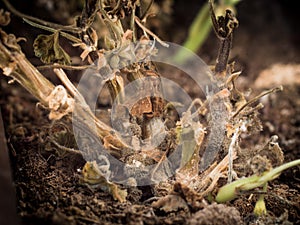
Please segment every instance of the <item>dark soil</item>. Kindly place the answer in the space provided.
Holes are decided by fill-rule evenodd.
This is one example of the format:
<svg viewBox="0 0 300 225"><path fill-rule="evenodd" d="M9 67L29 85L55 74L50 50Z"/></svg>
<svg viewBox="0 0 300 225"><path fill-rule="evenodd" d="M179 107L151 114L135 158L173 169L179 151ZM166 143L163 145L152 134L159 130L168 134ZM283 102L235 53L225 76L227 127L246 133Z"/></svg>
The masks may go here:
<svg viewBox="0 0 300 225"><path fill-rule="evenodd" d="M8 85L6 77L2 76L0 82L1 91L0 104L7 137L14 183L17 199L17 212L23 225L52 224L157 224L300 224L300 167L295 167L286 171L277 179L270 183L266 197L268 216L257 219L252 213L258 195L245 194L225 205L202 205L204 209L180 208L175 212L165 212L152 207L146 200L149 191L141 188L129 191L128 203L118 203L108 194L99 190L93 190L79 183L80 172L85 162L81 155L62 151L50 144L47 137L54 131L69 133L72 128L67 126L70 121L63 120L59 123L54 123L48 120L48 111L36 106L36 100L17 84ZM284 92L273 94L261 100L265 106L261 113L261 117L264 128L261 133L245 139L242 146L250 149L264 144L273 135L279 135L279 144L284 152L285 162L300 158L300 73L298 68L300 63L300 35L298 27L298 14L296 3L278 0L270 1L243 1L236 6L240 25L235 34L231 58L243 72L239 84L243 91L251 87L254 95L267 88L271 88L277 84L274 77L283 77ZM200 1L174 1L172 8L173 12L162 25L165 29L157 29L158 34L166 40L181 43L186 36L188 26L201 6ZM18 2L13 4L22 12L58 22L64 21L81 8L74 3L68 4L64 1L51 0L58 11L54 12L45 8L44 1L37 1L32 5ZM32 41L40 31L22 23L20 19L14 17L7 31L27 38L28 42L21 47L36 66L39 62L32 52ZM218 41L212 32L208 40L199 52L202 59L209 64L214 64L218 49ZM179 73L162 75L172 78L188 89L192 96L197 96L188 79L184 80ZM72 146L74 141L71 136L63 141L65 146ZM269 70L275 65L279 65L275 76ZM286 67L291 71L288 76L295 76L291 81L285 75ZM263 73L267 73L262 81L255 82Z"/></svg>

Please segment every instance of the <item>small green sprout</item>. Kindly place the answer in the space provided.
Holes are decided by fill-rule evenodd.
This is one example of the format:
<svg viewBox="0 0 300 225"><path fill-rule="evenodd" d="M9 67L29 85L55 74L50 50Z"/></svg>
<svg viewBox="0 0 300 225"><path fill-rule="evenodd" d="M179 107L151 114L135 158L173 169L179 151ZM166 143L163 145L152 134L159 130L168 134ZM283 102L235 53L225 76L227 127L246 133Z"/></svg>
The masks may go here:
<svg viewBox="0 0 300 225"><path fill-rule="evenodd" d="M243 178L228 184L220 188L216 197L216 202L220 203L232 200L238 197L239 194L244 191L248 191L254 189L258 187L266 186L267 182L271 181L279 176L281 172L285 170L294 166L300 165L300 159L298 159L284 164L269 171L264 173L263 175L253 175L247 178ZM257 212L263 212L262 207L263 209L262 204L263 198L258 200L258 205L256 211Z"/></svg>
<svg viewBox="0 0 300 225"><path fill-rule="evenodd" d="M264 195L266 194L260 194L258 199L255 205L254 212L255 215L259 216L266 215L267 213L266 204L265 206ZM263 187L263 192L266 192L267 190L267 182Z"/></svg>

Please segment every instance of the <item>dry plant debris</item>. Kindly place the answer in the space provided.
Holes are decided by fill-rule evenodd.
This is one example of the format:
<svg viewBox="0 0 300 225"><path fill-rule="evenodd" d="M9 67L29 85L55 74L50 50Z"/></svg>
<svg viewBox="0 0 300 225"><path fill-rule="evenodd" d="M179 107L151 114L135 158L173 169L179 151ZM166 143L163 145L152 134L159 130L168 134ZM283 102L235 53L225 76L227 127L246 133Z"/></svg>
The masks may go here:
<svg viewBox="0 0 300 225"><path fill-rule="evenodd" d="M93 160L87 161L82 170L82 183L86 183L92 189L98 187L108 192L119 202L125 202L129 191L136 188L135 171L136 166L156 183L152 187L154 194L160 199L151 205L168 213L181 210L189 211L191 206L201 210L205 196L215 196L222 180L241 182L240 177L252 175L256 179L283 163L283 155L275 137L262 149L258 150L254 158L252 153L243 156L240 144L243 134L253 135L262 130L258 111L264 106L256 101L263 96L283 89L282 87L274 88L264 92L250 100L236 87L236 82L241 72L234 69L234 64L228 64L228 60L234 32L239 23L231 11L227 10L224 16L215 17L212 1L209 1L214 29L220 41L220 48L216 65L210 78L212 85L218 92L208 93L207 100L195 99L181 118L169 116L176 104L164 100L161 87L161 76L151 58L158 51L152 44L152 38L163 46L169 46L146 27L148 8L143 8L139 1L86 1L81 15L73 26L62 26L30 17L18 12L5 0L7 8L31 25L52 32L52 35L40 35L36 38L33 46L37 57L50 68L52 68L63 84L55 86L48 80L31 64L23 53L18 43L23 38L17 38L12 34L8 34L1 28L0 55L0 66L3 74L18 82L37 98L41 105L50 111L49 120L60 120L64 117L70 117L76 106L77 112L77 124L90 138L104 146L106 153L100 156L97 150L87 147L83 154L96 155ZM79 47L82 51L81 57L83 65L96 71L108 88L112 99L125 119L120 126L129 133L125 136L95 116L84 98L64 72L64 68L76 69L65 50L59 44L59 38L65 38L71 42L74 47ZM195 214L194 218L189 221L190 224L203 224L204 217L209 216L213 221L220 212L232 216L227 219L232 223L240 223L239 213L229 207L213 204ZM134 103L129 109L123 103L125 96L123 91L126 83L138 81L138 88L144 90L147 96ZM124 186L112 182L114 175L111 171L111 164L107 158L107 153L112 155L127 165ZM178 158L178 167L172 168L167 158L177 148L181 148L181 154ZM1 9L0 14L1 26L9 24L9 14ZM99 26L110 35L101 36L104 31L95 29ZM158 177L166 177L164 182L155 182ZM142 172L137 179L143 180L145 176ZM140 41L137 46L131 44L135 41ZM240 194L234 188L233 195ZM193 118L200 117L204 118L197 121ZM169 176L175 169L175 176ZM139 18L137 11L143 12ZM147 166L157 164L152 168ZM162 144L157 145L158 139ZM208 141L208 134L212 135ZM193 106L197 111L192 111ZM95 124L95 128L90 124ZM262 186L262 182L257 187Z"/></svg>

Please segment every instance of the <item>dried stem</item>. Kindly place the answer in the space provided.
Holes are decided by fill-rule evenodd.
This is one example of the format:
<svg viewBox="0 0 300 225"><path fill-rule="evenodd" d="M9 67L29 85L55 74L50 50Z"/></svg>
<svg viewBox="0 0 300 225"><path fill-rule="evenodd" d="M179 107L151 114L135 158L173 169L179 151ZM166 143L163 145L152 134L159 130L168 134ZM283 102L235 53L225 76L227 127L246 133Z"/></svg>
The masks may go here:
<svg viewBox="0 0 300 225"><path fill-rule="evenodd" d="M121 0L118 0L116 6L108 13L113 14L115 14L120 8L121 4Z"/></svg>
<svg viewBox="0 0 300 225"><path fill-rule="evenodd" d="M73 154L81 155L81 151L73 148L69 148L61 145L52 138L49 138L50 142L52 143L58 148L66 152L69 152Z"/></svg>
<svg viewBox="0 0 300 225"><path fill-rule="evenodd" d="M53 32L53 33L57 31L57 29L50 26L47 26L36 23L26 18L23 18L24 21L34 27L48 31ZM59 31L61 35L62 36L75 43L81 43L82 41L78 38L77 38L70 34L60 31Z"/></svg>
<svg viewBox="0 0 300 225"><path fill-rule="evenodd" d="M147 7L141 16L141 21L143 21L147 16L147 14L153 4L154 0L151 0L149 4L148 3Z"/></svg>
<svg viewBox="0 0 300 225"><path fill-rule="evenodd" d="M232 182L233 176L233 155L236 155L235 147L236 147L239 135L241 131L240 132L240 127L237 127L235 131L233 136L232 137L231 142L229 146L228 153L229 162L228 163L228 183Z"/></svg>
<svg viewBox="0 0 300 225"><path fill-rule="evenodd" d="M216 18L216 17L213 6L213 2L211 0L209 1L211 16L212 24L217 37L220 39L220 46L218 55L215 68L215 74L221 78L222 78L226 77L226 73L228 61L229 56L232 44L233 37L233 33L234 29L236 29L238 25L238 21L230 10L226 10L225 16L220 16L222 17Z"/></svg>
<svg viewBox="0 0 300 225"><path fill-rule="evenodd" d="M64 71L62 69L56 69L58 68L53 69L53 70L58 77L62 82L71 94L73 98L74 97L78 95L78 96L82 96L81 95L76 88L68 78ZM84 101L82 97L81 101Z"/></svg>
<svg viewBox="0 0 300 225"><path fill-rule="evenodd" d="M55 64L51 65L47 65L37 66L36 68L39 70L44 70L48 69L61 68L67 70L81 70L92 69L96 69L96 67L90 65L74 66L58 64Z"/></svg>
<svg viewBox="0 0 300 225"><path fill-rule="evenodd" d="M161 40L160 38L147 28L142 24L138 17L135 16L134 21L135 19L135 21L142 30L150 35L156 40L163 46L165 47L169 47L169 45Z"/></svg>
<svg viewBox="0 0 300 225"><path fill-rule="evenodd" d="M216 185L218 181L223 175L227 168L229 163L229 155L226 155L220 163L206 176L204 181L207 181L202 183L206 184L210 181L211 181L209 187L205 189L206 190L200 193L202 194L200 195L205 196L211 192L212 192ZM232 159L234 159L237 157L237 153L234 151L232 154Z"/></svg>
<svg viewBox="0 0 300 225"><path fill-rule="evenodd" d="M0 55L5 57L5 61L3 60L0 64L0 66L3 70L5 75L10 76L17 81L27 90L39 100L43 105L47 106L49 104L46 100L47 96L53 91L54 85L41 74L27 59L24 54L18 51L11 51L5 46L0 41Z"/></svg>
<svg viewBox="0 0 300 225"><path fill-rule="evenodd" d="M10 4L8 0L2 0L6 6L12 13L21 18L26 19L47 27L50 27L57 30L63 30L69 32L76 33L80 33L81 31L81 29L76 27L70 26L65 26L58 24L42 20L28 15L22 13L17 10Z"/></svg>
<svg viewBox="0 0 300 225"><path fill-rule="evenodd" d="M59 78L60 79L71 94L76 100L76 104L75 104L77 116L77 120L79 117L81 121L85 121L85 126L89 127L92 130L94 130L93 127L94 124L96 128L96 133L98 137L102 140L107 137L111 137L109 138L113 142L109 144L116 149L124 148L128 148L128 145L122 141L123 140L117 138L117 135L113 136L112 134L117 134L117 131L116 131L101 121L94 115L89 107L80 93L68 78L64 71L61 69L54 69L54 71Z"/></svg>
<svg viewBox="0 0 300 225"><path fill-rule="evenodd" d="M269 94L272 93L276 92L281 91L283 90L283 86L279 86L263 92L256 96L252 99L250 100L239 108L234 114L232 117L233 118L234 118L247 106L248 106L257 101L264 96Z"/></svg>
<svg viewBox="0 0 300 225"><path fill-rule="evenodd" d="M49 105L49 97L53 92L55 90L55 86L48 80L26 59L25 55L21 52L20 47L16 42L14 46L10 46L9 50L7 45L6 47L0 38L0 60L1 58L0 67L4 72L5 75L10 76L17 81L34 96L45 106L48 107ZM101 121L97 119L88 106L85 102L82 96L75 87L70 81L62 69L53 69L72 95L78 101L79 99L79 104L76 104L76 109L81 119L86 123L91 122L96 125L96 134L105 144L111 148L118 149L123 149L129 147L116 135L111 134L116 133L113 129ZM8 35L2 31L1 34L3 36ZM88 124L84 124L91 129L93 128Z"/></svg>

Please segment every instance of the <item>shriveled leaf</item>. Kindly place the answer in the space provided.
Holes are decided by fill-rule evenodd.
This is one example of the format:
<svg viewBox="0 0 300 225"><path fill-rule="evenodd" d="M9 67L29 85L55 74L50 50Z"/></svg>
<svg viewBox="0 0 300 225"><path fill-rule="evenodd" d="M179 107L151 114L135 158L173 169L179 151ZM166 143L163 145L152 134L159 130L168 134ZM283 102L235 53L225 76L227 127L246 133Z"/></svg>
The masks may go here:
<svg viewBox="0 0 300 225"><path fill-rule="evenodd" d="M0 26L7 26L10 22L10 13L5 11L2 9L0 9Z"/></svg>
<svg viewBox="0 0 300 225"><path fill-rule="evenodd" d="M17 68L17 62L13 60L12 59L10 55L13 51L14 53L18 52L21 52L21 48L18 42L22 40L25 40L25 38L17 38L12 34L8 34L1 29L0 30L0 43L1 47L0 52L0 68L3 72L3 75L10 76L14 78L12 79L16 79L12 76L12 74ZM1 24L3 21L1 17L5 15L2 15L3 11L1 10L0 9L0 25L4 25L2 24Z"/></svg>
<svg viewBox="0 0 300 225"><path fill-rule="evenodd" d="M67 64L67 65L71 64L70 56L65 52L59 44L59 33L58 31L51 35L44 35L42 34L38 36L35 40L33 45L34 49L35 55L40 58L42 62L47 63L45 64L54 63Z"/></svg>
<svg viewBox="0 0 300 225"><path fill-rule="evenodd" d="M188 205L185 200L178 195L171 194L161 198L157 201L152 203L152 207L157 208L167 213L174 212L176 212L180 210L183 210L187 212L189 211L189 209Z"/></svg>
<svg viewBox="0 0 300 225"><path fill-rule="evenodd" d="M103 173L104 172L100 170L99 165L95 162L97 161L92 161L90 162L86 162L86 163L83 168L82 173L83 176L80 182L95 186L96 187L100 187L102 190L107 192L111 194L115 200L117 200L120 202L126 202L127 192L126 190L122 190L115 184L107 180L107 179Z"/></svg>
<svg viewBox="0 0 300 225"><path fill-rule="evenodd" d="M17 37L13 34L9 34L5 33L1 28L0 31L0 42L2 43L8 48L13 51L21 52L21 48L19 44L17 43L19 42L23 40L23 41L27 41L26 40L25 38L15 38Z"/></svg>

